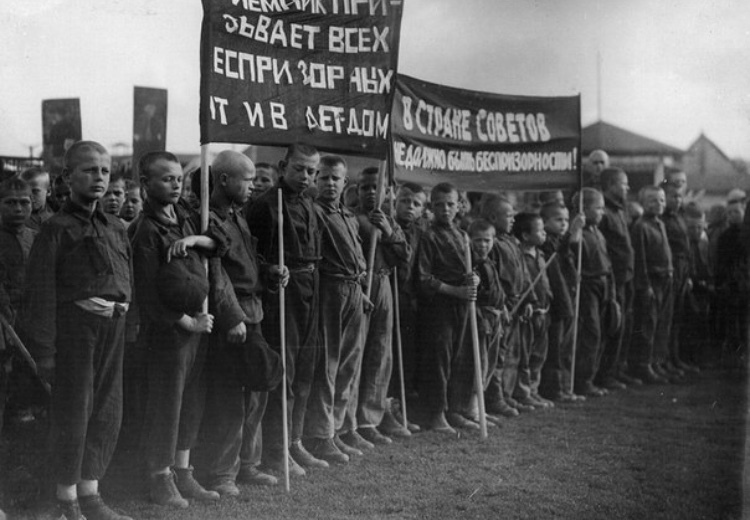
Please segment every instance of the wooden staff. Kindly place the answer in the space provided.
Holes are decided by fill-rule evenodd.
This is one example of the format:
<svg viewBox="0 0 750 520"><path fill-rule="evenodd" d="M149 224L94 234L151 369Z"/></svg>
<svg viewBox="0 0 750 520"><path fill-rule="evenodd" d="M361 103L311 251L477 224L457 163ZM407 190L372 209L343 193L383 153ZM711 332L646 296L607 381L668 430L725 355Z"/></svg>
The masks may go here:
<svg viewBox="0 0 750 520"><path fill-rule="evenodd" d="M578 244L578 251L576 273L576 282L575 286L576 290L574 304L574 324L572 339L572 359L570 383L570 393L574 393L575 367L578 333L578 325L580 305L580 293L582 262L583 234L583 229L581 229L581 235ZM579 215L583 215L584 211L583 188L580 192L579 211Z"/></svg>
<svg viewBox="0 0 750 520"><path fill-rule="evenodd" d="M201 145L201 155L200 159L201 163L200 170L200 219L201 233L205 233L208 229L209 215L209 167L208 163L209 149L209 143ZM206 298L202 305L201 311L204 315L208 313L208 298ZM208 276L208 259L204 257L202 262Z"/></svg>
<svg viewBox="0 0 750 520"><path fill-rule="evenodd" d="M487 439L487 423L485 410L483 377L482 376L481 359L476 308L476 299L469 300L468 310L472 337L472 344L474 357L475 389L477 396L477 400L480 428L480 436L482 440ZM470 278L473 274L471 256L471 245L468 235L465 236L467 275Z"/></svg>
<svg viewBox="0 0 750 520"><path fill-rule="evenodd" d="M537 283L541 280L542 276L558 253L555 251L545 263L540 271L525 292L521 295L516 304L512 309L509 314L510 317L514 316L519 309L525 299L530 293L534 288Z"/></svg>
<svg viewBox="0 0 750 520"><path fill-rule="evenodd" d="M289 457L289 441L287 410L287 379L286 356L285 310L285 289L280 279L279 296L280 343L283 378L282 381L282 409L283 425L282 432L285 488L286 492L290 492ZM283 209L283 196L282 189L280 186L277 193L278 213L278 241L279 267L280 275L284 273L284 239L283 230L284 226Z"/></svg>
<svg viewBox="0 0 750 520"><path fill-rule="evenodd" d="M371 301L372 283L373 282L375 258L376 249L380 235L380 231L377 227L373 226L369 247L367 263L367 278L366 295L367 299ZM377 188L375 209L380 209L382 202L383 191L385 172L385 161L381 161L379 166Z"/></svg>

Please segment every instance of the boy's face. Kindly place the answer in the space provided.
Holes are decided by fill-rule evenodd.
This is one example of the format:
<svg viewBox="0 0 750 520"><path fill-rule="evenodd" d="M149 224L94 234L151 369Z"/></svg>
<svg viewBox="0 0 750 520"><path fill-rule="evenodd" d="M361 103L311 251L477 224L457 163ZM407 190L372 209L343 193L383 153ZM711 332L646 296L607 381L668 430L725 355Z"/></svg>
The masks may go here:
<svg viewBox="0 0 750 520"><path fill-rule="evenodd" d="M47 197L50 191L50 178L48 173L43 173L45 174L38 175L28 183L31 189L31 201L33 210L37 211L44 207L46 203Z"/></svg>
<svg viewBox="0 0 750 520"><path fill-rule="evenodd" d="M72 199L83 204L89 204L100 200L106 192L110 177L111 159L108 154L102 154L92 149L83 149L78 152L77 162L72 170L67 171Z"/></svg>
<svg viewBox="0 0 750 520"><path fill-rule="evenodd" d="M558 236L564 235L567 231L569 227L569 213L567 208L561 208L551 215L544 224L545 231L550 234Z"/></svg>
<svg viewBox="0 0 750 520"><path fill-rule="evenodd" d="M642 203L644 215L659 216L663 214L666 203L665 200L665 195L663 190L653 191L647 192Z"/></svg>
<svg viewBox="0 0 750 520"><path fill-rule="evenodd" d="M260 168L255 171L257 172L253 181L254 195L257 196L263 193L274 186L275 181L274 174L272 171L266 168Z"/></svg>
<svg viewBox="0 0 750 520"><path fill-rule="evenodd" d="M627 175L623 173L619 173L612 181L607 190L609 194L619 201L624 202L627 198L629 191L629 184Z"/></svg>
<svg viewBox="0 0 750 520"><path fill-rule="evenodd" d="M686 223L688 234L691 240L696 241L702 240L701 239L704 231L706 227L706 221L704 216L698 218L690 217L686 219Z"/></svg>
<svg viewBox="0 0 750 520"><path fill-rule="evenodd" d="M29 193L22 191L9 191L7 195L0 200L0 221L5 225L11 227L18 227L24 224L31 214L32 208L32 201Z"/></svg>
<svg viewBox="0 0 750 520"><path fill-rule="evenodd" d="M438 193L433 195L431 207L433 212L435 220L439 223L444 224L449 224L453 222L458 212L458 194L454 191L447 193Z"/></svg>
<svg viewBox="0 0 750 520"><path fill-rule="evenodd" d="M129 222L135 219L140 213L142 209L142 200L139 188L133 188L126 193L125 200L120 212L120 217Z"/></svg>
<svg viewBox="0 0 750 520"><path fill-rule="evenodd" d="M119 179L109 184L102 201L102 208L105 213L109 213L114 215L118 215L125 200L125 183L123 179Z"/></svg>
<svg viewBox="0 0 750 520"><path fill-rule="evenodd" d="M731 225L741 224L744 219L744 209L742 205L738 203L728 204L726 214L727 222Z"/></svg>
<svg viewBox="0 0 750 520"><path fill-rule="evenodd" d="M492 248L495 237L495 230L491 228L483 231L476 231L472 233L471 238L472 250L479 259L483 260L487 258Z"/></svg>
<svg viewBox="0 0 750 520"><path fill-rule="evenodd" d="M531 232L523 234L524 238L524 241L530 245L537 247L543 245L546 240L546 234L543 222L541 218L533 220L531 224Z"/></svg>
<svg viewBox="0 0 750 520"><path fill-rule="evenodd" d="M55 187L54 194L55 199L60 207L68 200L69 200L71 191L69 186L67 182L63 182Z"/></svg>
<svg viewBox="0 0 750 520"><path fill-rule="evenodd" d="M683 200L683 196L681 191L674 187L670 187L670 188L666 190L665 199L666 206L670 211L675 212L679 210L682 205Z"/></svg>
<svg viewBox="0 0 750 520"><path fill-rule="evenodd" d="M424 207L426 201L426 197L424 193L414 193L408 189L401 189L398 194L396 201L396 217L399 222L410 223L415 221L421 217Z"/></svg>
<svg viewBox="0 0 750 520"><path fill-rule="evenodd" d="M182 184L183 174L182 169L179 163L169 161L165 159L159 159L152 164L143 180L144 188L148 196L148 200L162 206L166 206L177 203L182 192Z"/></svg>
<svg viewBox="0 0 750 520"><path fill-rule="evenodd" d="M498 232L508 234L511 232L514 223L515 211L511 204L506 202L502 202L497 205L494 213L491 216L491 220L495 226Z"/></svg>
<svg viewBox="0 0 750 520"><path fill-rule="evenodd" d="M459 214L463 216L468 215L471 210L471 203L465 194L459 197Z"/></svg>
<svg viewBox="0 0 750 520"><path fill-rule="evenodd" d="M368 211L375 209L377 202L378 174L364 174L366 175L361 175L358 184L358 194L359 202L363 210Z"/></svg>
<svg viewBox="0 0 750 520"><path fill-rule="evenodd" d="M255 168L249 164L237 170L223 174L221 178L222 180L222 187L226 196L233 204L240 205L244 204L250 197L252 193L255 176Z"/></svg>
<svg viewBox="0 0 750 520"><path fill-rule="evenodd" d="M683 195L685 191L687 186L687 177L685 172L680 171L669 174L667 179L669 184L673 185Z"/></svg>
<svg viewBox="0 0 750 520"><path fill-rule="evenodd" d="M314 181L317 171L320 157L317 153L311 156L303 155L296 151L286 162L282 161L280 165L282 169L285 182L290 189L296 193L300 193L307 189Z"/></svg>
<svg viewBox="0 0 750 520"><path fill-rule="evenodd" d="M595 196L592 200L591 199L584 209L587 224L598 225L601 221L603 217L604 211L604 202L602 196Z"/></svg>
<svg viewBox="0 0 750 520"><path fill-rule="evenodd" d="M324 202L330 203L334 203L339 200L348 180L346 167L342 164L338 164L332 167L324 166L318 173L316 180L316 186L318 190L318 199Z"/></svg>

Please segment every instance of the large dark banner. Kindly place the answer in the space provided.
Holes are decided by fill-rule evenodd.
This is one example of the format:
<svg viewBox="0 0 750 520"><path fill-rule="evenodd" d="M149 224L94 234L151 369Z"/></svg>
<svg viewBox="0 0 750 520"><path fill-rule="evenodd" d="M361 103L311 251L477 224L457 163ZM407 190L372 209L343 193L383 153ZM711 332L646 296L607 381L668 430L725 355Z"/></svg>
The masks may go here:
<svg viewBox="0 0 750 520"><path fill-rule="evenodd" d="M62 170L64 154L71 145L82 138L82 131L80 101L77 97L68 99L51 99L42 101L43 156L45 166L55 175Z"/></svg>
<svg viewBox="0 0 750 520"><path fill-rule="evenodd" d="M167 89L141 87L135 86L134 91L133 154L133 164L137 164L138 160L144 154L151 151L164 151L166 147L167 101Z"/></svg>
<svg viewBox="0 0 750 520"><path fill-rule="evenodd" d="M204 14L201 41L201 143L222 142L274 145L284 145L296 141L308 142L324 150L383 158L387 152L390 127L390 111L394 93L399 47L402 0L203 0Z"/></svg>
<svg viewBox="0 0 750 520"><path fill-rule="evenodd" d="M502 95L453 88L426 82L399 74L392 113L393 160L396 181L410 180L428 186L447 181L456 184L460 189L476 191L513 190L544 190L574 188L580 185L580 96L562 97L537 97Z"/></svg>

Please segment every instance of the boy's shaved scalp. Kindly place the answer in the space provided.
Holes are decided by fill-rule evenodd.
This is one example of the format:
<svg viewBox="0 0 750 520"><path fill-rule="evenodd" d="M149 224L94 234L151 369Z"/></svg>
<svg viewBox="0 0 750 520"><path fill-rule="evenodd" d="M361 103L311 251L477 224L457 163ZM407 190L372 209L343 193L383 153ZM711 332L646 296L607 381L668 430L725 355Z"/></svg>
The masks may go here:
<svg viewBox="0 0 750 520"><path fill-rule="evenodd" d="M508 199L498 194L488 193L483 196L480 202L480 215L486 219L492 219L497 212L497 211L501 204L506 204L512 208L513 206Z"/></svg>
<svg viewBox="0 0 750 520"><path fill-rule="evenodd" d="M40 176L45 175L49 175L49 172L41 167L37 166L29 168L20 173L19 178L26 182L30 182Z"/></svg>
<svg viewBox="0 0 750 520"><path fill-rule="evenodd" d="M441 194L446 194L455 193L458 197L458 191L456 187L452 183L444 182L445 183L440 183L433 187L431 191L431 198L434 199L436 195Z"/></svg>
<svg viewBox="0 0 750 520"><path fill-rule="evenodd" d="M63 162L65 171L70 172L77 166L81 153L85 151L94 151L102 155L109 155L107 149L99 143L94 141L79 141L75 143L66 151Z"/></svg>
<svg viewBox="0 0 750 520"><path fill-rule="evenodd" d="M152 152L149 152L141 156L138 162L138 169L139 177L144 178L148 178L151 174L150 169L156 161L163 160L179 164L178 158L172 153L164 151L156 151Z"/></svg>
<svg viewBox="0 0 750 520"><path fill-rule="evenodd" d="M215 182L218 182L218 178L222 173L233 174L243 172L247 169L255 170L255 165L249 157L239 152L231 150L224 150L217 155L214 160L210 169L211 174Z"/></svg>
<svg viewBox="0 0 750 520"><path fill-rule="evenodd" d="M345 168L347 168L347 164L343 157L336 155L327 155L320 158L319 168L327 167L328 168L333 168L341 164Z"/></svg>
<svg viewBox="0 0 750 520"><path fill-rule="evenodd" d="M495 231L495 226L488 221L480 218L472 221L468 228L468 233L470 237L473 237L475 233L485 232L490 230Z"/></svg>
<svg viewBox="0 0 750 520"><path fill-rule="evenodd" d="M421 185L413 182L406 182L401 184L399 188L398 193L400 194L402 190L407 190L413 194L416 195L421 193L424 194L424 190Z"/></svg>
<svg viewBox="0 0 750 520"><path fill-rule="evenodd" d="M615 182L620 175L627 175L623 168L607 168L602 171L600 175L600 182L602 189L606 189Z"/></svg>

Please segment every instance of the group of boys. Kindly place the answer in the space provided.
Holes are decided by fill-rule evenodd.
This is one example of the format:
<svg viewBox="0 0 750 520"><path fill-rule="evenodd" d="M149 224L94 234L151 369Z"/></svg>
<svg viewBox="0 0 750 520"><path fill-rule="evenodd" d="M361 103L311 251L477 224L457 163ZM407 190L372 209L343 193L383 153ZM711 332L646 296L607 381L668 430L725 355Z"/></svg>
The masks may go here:
<svg viewBox="0 0 750 520"><path fill-rule="evenodd" d="M401 384L427 415L424 424L433 431L454 435L457 428L477 430L482 421L476 396L470 308L476 308L482 385L488 425L530 410L597 397L629 385L677 381L696 368L684 362L679 341L674 341L696 266L690 223L680 206L685 187L678 174L662 187L645 187L639 196L645 212L632 226L626 210L628 183L625 171L607 168L601 174L602 192L587 187L572 200L581 210L573 220L559 192L547 198L539 211L516 214L511 201L496 194L483 195L474 219L459 219L460 193L452 184L437 184L430 193L431 222L421 218L428 196L418 184L403 183L393 198L393 215L383 209L379 169L365 169L358 177L356 202L349 208L342 199L350 179L345 160L300 143L290 146L278 169L229 150L218 154L210 169L209 225L201 230L200 215L184 200L183 171L174 154L152 151L138 160L139 185L111 177L108 151L95 141L80 141L66 152L64 174L70 195L55 215L41 213L38 236L29 226L35 183L17 177L0 185L4 275L0 306L5 320L20 331L44 379L51 382L51 453L59 514L66 519L127 519L104 504L97 488L115 451L121 424L140 447L153 503L185 509L189 499L209 502L241 494L236 482L273 486L286 467L292 476L342 463L419 430L418 425L399 419L392 404ZM286 381L264 386L241 373L248 351L280 352L285 347ZM394 368L394 340L400 342L404 380Z"/></svg>

